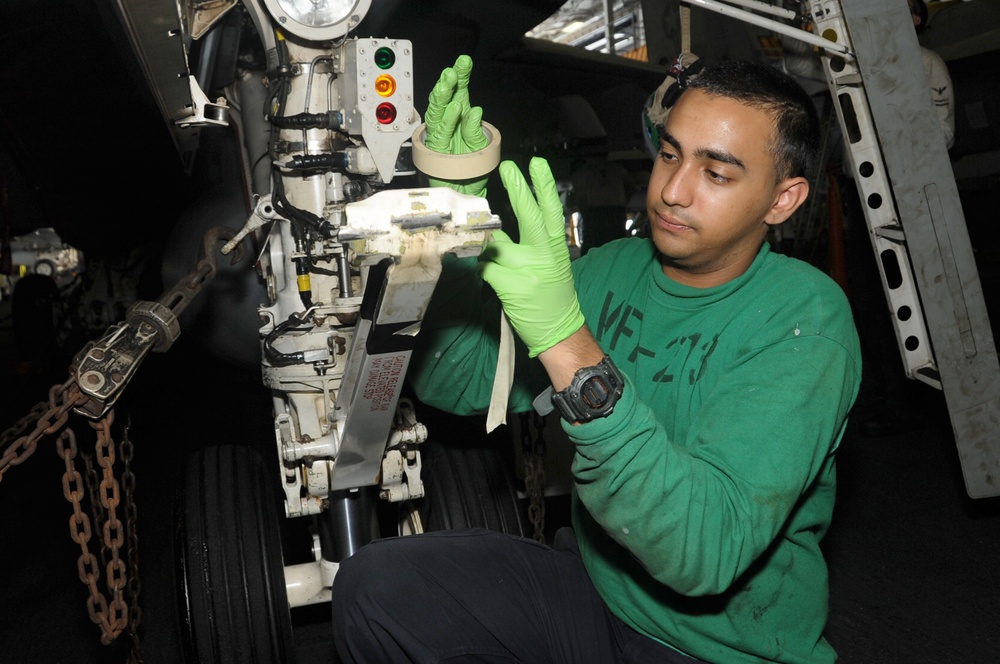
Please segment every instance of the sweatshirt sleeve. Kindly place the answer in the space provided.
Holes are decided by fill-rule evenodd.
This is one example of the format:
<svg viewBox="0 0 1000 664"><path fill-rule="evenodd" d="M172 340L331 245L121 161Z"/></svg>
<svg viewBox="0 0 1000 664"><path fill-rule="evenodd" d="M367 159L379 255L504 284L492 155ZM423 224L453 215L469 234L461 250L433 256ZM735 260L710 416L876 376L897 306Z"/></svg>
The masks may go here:
<svg viewBox="0 0 1000 664"><path fill-rule="evenodd" d="M453 254L446 254L443 261L442 272L427 309L407 373L408 380L417 397L424 403L456 415L480 415L488 412L499 351L501 305L497 297L477 274L475 257L458 258ZM508 411L515 412L529 411L533 399L547 384L540 362L529 358L525 345L515 336L515 378L509 400Z"/></svg>
<svg viewBox="0 0 1000 664"><path fill-rule="evenodd" d="M786 339L747 354L704 398L704 406L693 422L687 445L672 442L648 405L639 401L630 378L618 407L610 417L577 426L563 426L575 445L573 471L579 500L603 531L624 548L657 580L681 594L696 596L722 593L768 549L787 523L801 497L822 469L844 429L847 413L855 397L860 370L849 350L829 338L816 335Z"/></svg>

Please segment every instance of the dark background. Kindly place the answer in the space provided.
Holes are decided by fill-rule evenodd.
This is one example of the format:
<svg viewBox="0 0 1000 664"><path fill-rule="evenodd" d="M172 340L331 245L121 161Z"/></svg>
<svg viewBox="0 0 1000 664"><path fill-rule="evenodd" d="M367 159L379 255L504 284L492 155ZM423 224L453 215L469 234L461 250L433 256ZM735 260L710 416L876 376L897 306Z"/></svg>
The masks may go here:
<svg viewBox="0 0 1000 664"><path fill-rule="evenodd" d="M901 373L898 357L884 348L867 359L865 386L842 446L838 509L825 546L831 572L831 616L827 635L845 663L962 662L989 664L1000 661L1000 500L967 498L947 413L941 394L924 385L883 379ZM155 299L163 289L158 262L176 219L201 194L201 182L183 169L163 121L126 54L124 40L103 3L94 0L5 0L0 10L0 165L6 197L4 219L13 234L52 225L92 263L130 272L137 297ZM204 441L241 440L266 447L272 438L269 405L256 369L225 364L184 336L168 354L149 356L118 408L117 436L127 421L135 445L143 612L140 632L146 662L172 662L180 660L173 562L173 500L180 460ZM86 591L76 575L79 547L68 538L71 509L61 492L62 465L51 440L43 440L30 460L9 470L0 483L0 659L6 662L123 662L129 644L100 645L98 628L86 619ZM504 103L512 81L491 76L520 60L534 84L551 72L527 56L487 57L505 51L499 17L514 16L513 35L535 24L559 3L548 2L529 10L520 3L480 24L457 12L431 18L402 2L385 32L407 23L429 43L447 39L451 48L427 48L418 88L429 89L435 74L465 48L478 48L477 73L505 84L478 89L489 120L528 141L554 128L530 123L532 114ZM64 377L74 345L27 357L15 347L8 302L0 303L1 426L10 426ZM997 182L988 177L959 183L989 309L995 313L1000 280L993 202ZM572 72L563 76L560 91L585 90L598 108L656 85L640 79L611 85L603 75ZM297 638L302 661L329 661L329 641L321 611L300 612ZM851 250L853 303L858 304L872 267L863 248ZM886 413L886 388L901 396L907 407L885 426L865 427ZM870 339L885 334L885 328L859 317L859 326ZM94 445L86 425L77 421L82 449ZM550 527L559 522L561 506L553 500Z"/></svg>

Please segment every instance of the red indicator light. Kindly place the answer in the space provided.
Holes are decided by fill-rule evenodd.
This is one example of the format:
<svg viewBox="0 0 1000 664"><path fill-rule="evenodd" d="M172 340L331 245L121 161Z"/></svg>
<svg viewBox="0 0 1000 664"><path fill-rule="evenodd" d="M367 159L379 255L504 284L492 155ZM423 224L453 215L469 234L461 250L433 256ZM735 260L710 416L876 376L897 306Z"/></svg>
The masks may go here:
<svg viewBox="0 0 1000 664"><path fill-rule="evenodd" d="M376 118L380 124L387 124L391 123L396 119L397 113L395 106L388 102L384 102L378 106L375 112Z"/></svg>

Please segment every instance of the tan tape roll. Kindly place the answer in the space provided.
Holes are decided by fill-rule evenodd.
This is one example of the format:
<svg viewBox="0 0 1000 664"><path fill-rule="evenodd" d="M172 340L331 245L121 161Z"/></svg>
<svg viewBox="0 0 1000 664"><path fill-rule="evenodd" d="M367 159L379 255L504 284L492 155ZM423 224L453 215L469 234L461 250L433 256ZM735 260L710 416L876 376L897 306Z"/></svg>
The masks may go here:
<svg viewBox="0 0 1000 664"><path fill-rule="evenodd" d="M484 121L482 127L487 136L489 143L484 149L471 153L454 155L441 153L430 150L425 144L426 126L424 122L416 128L412 138L412 158L415 167L430 177L446 180L463 180L482 177L488 174L498 166L500 158L501 135L495 127Z"/></svg>

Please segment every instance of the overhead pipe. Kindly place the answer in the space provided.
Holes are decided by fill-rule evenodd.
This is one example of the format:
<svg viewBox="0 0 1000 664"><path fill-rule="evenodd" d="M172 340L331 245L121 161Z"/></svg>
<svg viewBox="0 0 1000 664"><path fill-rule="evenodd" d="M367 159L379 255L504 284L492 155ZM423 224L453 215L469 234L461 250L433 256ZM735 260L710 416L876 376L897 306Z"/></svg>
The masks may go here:
<svg viewBox="0 0 1000 664"><path fill-rule="evenodd" d="M714 0L681 0L686 4L699 7L755 25L773 30L778 33L809 44L830 52L853 58L854 56L846 46L831 41L796 27L792 26L748 12ZM746 3L751 0L742 0Z"/></svg>

